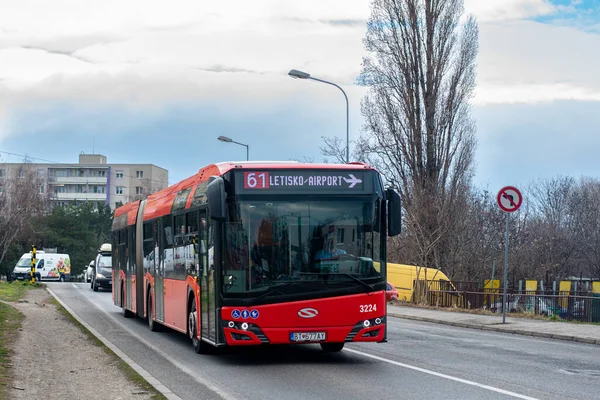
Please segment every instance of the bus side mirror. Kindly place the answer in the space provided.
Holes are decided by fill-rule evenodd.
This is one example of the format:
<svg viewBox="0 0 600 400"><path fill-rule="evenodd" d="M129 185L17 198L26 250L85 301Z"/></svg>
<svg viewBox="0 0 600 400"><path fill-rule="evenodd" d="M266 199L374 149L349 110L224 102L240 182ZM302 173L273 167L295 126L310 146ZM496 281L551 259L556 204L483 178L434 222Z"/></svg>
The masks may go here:
<svg viewBox="0 0 600 400"><path fill-rule="evenodd" d="M211 177L211 180L207 187L207 197L209 209L210 217L215 220L224 220L226 216L225 191L225 187L224 182L222 177Z"/></svg>
<svg viewBox="0 0 600 400"><path fill-rule="evenodd" d="M397 235L401 233L401 199L399 194L395 190L390 188L386 190L387 207L388 215L388 236L392 237Z"/></svg>

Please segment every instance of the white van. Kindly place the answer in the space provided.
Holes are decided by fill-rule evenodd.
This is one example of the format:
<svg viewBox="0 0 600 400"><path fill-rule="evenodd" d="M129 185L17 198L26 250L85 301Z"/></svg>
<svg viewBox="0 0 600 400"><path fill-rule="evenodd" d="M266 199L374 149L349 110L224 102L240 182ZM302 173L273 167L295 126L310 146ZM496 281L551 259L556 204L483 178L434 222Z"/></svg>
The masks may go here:
<svg viewBox="0 0 600 400"><path fill-rule="evenodd" d="M43 281L45 280L60 281L70 280L71 266L69 254L49 253L42 251L36 251L36 280ZM31 252L23 254L13 270L13 279L18 280L29 280L31 268Z"/></svg>

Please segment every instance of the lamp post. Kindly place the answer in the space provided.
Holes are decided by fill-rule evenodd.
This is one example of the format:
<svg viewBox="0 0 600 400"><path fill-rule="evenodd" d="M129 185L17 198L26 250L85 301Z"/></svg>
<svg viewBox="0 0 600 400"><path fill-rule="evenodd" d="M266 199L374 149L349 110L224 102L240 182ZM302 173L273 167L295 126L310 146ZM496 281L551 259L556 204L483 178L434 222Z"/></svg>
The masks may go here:
<svg viewBox="0 0 600 400"><path fill-rule="evenodd" d="M305 72L293 69L288 72L288 75L295 79L309 79L328 84L336 87L341 90L345 98L346 104L346 137L347 141L346 148L346 163L350 162L349 161L349 109L348 98L344 90L338 85L332 82L310 76L310 74Z"/></svg>
<svg viewBox="0 0 600 400"><path fill-rule="evenodd" d="M228 137L223 136L219 136L218 139L220 141L229 143L233 143L244 146L246 147L247 159L248 162L249 158L249 145L238 142L235 141Z"/></svg>

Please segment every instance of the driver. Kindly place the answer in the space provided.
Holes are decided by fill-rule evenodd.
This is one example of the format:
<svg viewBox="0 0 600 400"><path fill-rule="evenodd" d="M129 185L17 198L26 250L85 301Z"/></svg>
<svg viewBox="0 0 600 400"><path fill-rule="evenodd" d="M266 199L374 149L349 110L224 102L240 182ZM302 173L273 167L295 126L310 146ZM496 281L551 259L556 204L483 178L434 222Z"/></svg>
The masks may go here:
<svg viewBox="0 0 600 400"><path fill-rule="evenodd" d="M347 254L345 250L337 248L337 236L334 231L330 231L325 239L325 243L324 248L316 252L315 256L315 260L327 259L331 259L335 257L340 255Z"/></svg>

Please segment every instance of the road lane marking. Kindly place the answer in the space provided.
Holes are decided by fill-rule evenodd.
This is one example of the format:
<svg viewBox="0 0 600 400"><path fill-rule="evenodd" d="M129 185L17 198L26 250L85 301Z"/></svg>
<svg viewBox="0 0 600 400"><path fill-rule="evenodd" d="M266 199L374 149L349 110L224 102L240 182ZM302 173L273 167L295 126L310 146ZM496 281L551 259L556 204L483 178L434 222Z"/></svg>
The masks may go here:
<svg viewBox="0 0 600 400"><path fill-rule="evenodd" d="M424 373L450 380L488 390L513 397L526 400L538 400L538 399L506 390L483 384L444 374L418 367L402 363L367 353L352 349L344 349L346 351L384 362L401 367Z"/></svg>

